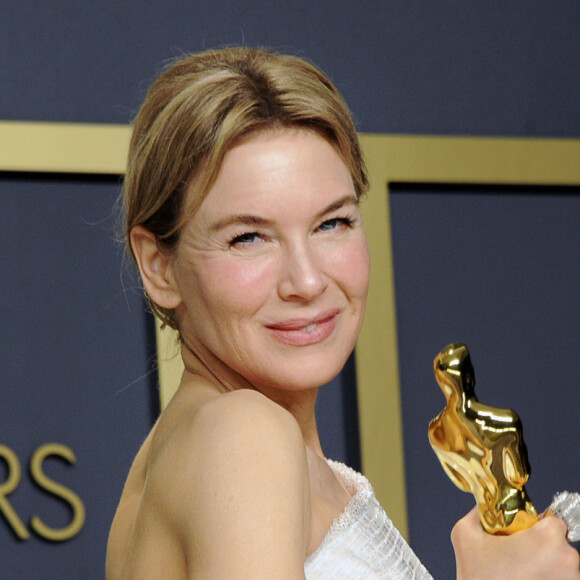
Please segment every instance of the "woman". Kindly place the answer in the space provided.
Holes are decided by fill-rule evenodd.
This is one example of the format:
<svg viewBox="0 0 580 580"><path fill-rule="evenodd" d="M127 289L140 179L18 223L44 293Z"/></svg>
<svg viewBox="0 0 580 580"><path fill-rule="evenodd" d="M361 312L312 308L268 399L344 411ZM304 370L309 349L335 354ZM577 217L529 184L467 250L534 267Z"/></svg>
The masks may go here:
<svg viewBox="0 0 580 580"><path fill-rule="evenodd" d="M179 331L185 369L179 389L140 450L131 469L110 533L107 561L108 580L135 578L297 579L302 578L430 578L428 574L380 508L367 481L344 466L325 460L317 432L314 411L317 388L336 376L353 350L363 316L369 273L369 258L358 205L368 183L356 133L345 103L329 80L305 61L260 50L231 48L185 58L168 69L152 86L135 123L124 190L128 246L137 263L151 307L161 320ZM579 578L577 554L565 541L566 525L551 517L514 538L488 537L471 513L453 530L458 563L458 578L515 578L522 560L533 569L525 578Z"/></svg>

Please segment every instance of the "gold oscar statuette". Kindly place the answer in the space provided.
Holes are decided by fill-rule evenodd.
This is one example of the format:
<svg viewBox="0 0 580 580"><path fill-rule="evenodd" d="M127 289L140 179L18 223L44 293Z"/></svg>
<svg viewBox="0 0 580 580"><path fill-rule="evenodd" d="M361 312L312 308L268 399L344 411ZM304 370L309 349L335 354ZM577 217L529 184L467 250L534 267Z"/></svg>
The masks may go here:
<svg viewBox="0 0 580 580"><path fill-rule="evenodd" d="M479 402L474 391L475 383L474 372L468 349L464 344L450 344L434 360L435 377L447 401L446 406L440 414L430 422L428 432L430 442L446 473L458 488L474 495L483 527L488 533L506 535L528 528L538 521L538 514L525 489L530 473L527 452L523 439L521 422L517 414L512 410L493 407Z"/></svg>

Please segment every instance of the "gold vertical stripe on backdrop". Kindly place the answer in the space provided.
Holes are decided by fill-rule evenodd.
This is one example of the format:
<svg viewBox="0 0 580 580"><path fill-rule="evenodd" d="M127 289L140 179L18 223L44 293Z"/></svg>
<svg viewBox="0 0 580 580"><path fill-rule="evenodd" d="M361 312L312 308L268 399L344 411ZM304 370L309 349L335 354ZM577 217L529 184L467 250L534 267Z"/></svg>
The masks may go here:
<svg viewBox="0 0 580 580"><path fill-rule="evenodd" d="M356 351L357 373L363 470L372 482L378 497L397 527L408 537L401 413L388 189L391 182L529 184L580 185L580 140L460 137L361 135L371 179L371 192L361 205L372 257L372 273L366 317ZM124 125L105 125L0 121L0 171L123 175L131 128ZM182 367L174 333L157 329L161 405L165 406L178 385Z"/></svg>
<svg viewBox="0 0 580 580"><path fill-rule="evenodd" d="M177 332L168 327L162 329L158 318L156 320L157 356L159 368L160 400L161 409L164 409L178 388L184 368L180 352L179 342Z"/></svg>

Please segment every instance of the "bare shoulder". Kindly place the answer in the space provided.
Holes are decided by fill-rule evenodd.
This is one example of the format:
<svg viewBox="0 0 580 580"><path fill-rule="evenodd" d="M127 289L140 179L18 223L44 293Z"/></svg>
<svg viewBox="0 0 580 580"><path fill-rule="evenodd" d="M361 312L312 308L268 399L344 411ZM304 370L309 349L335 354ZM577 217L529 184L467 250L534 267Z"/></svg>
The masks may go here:
<svg viewBox="0 0 580 580"><path fill-rule="evenodd" d="M309 482L306 452L299 426L290 413L258 392L241 390L211 398L180 416L180 420L164 436L164 428L158 433L160 441L153 441L147 484L143 505L145 510L150 503L151 510L184 548L188 565L195 568L197 574L231 578L256 577L256 563L260 562L260 577L289 578L301 576L310 527L310 507Z"/></svg>
<svg viewBox="0 0 580 580"><path fill-rule="evenodd" d="M266 456L269 451L283 452L287 461L294 453L298 458L305 453L300 429L294 417L287 411L260 393L246 389L242 389L228 394L215 396L179 413L175 419L168 417L165 422L172 424L168 427L162 424L152 444L152 463L150 469L160 465L162 473L166 471L166 462L179 461L184 472L189 469L195 470L199 462L208 463L219 463L221 453L227 455L230 467L234 467L237 459L243 460L243 466L246 466L247 453L251 452ZM187 458L192 460L182 465L182 460Z"/></svg>
<svg viewBox="0 0 580 580"><path fill-rule="evenodd" d="M193 505L201 498L205 506L206 495L215 495L216 491L232 486L241 491L246 486L263 492L268 483L260 478L273 472L283 474L287 481L304 478L308 480L306 454L299 426L293 416L289 412L259 393L248 390L240 390L210 399L182 417L178 425L173 426L168 437L160 433L162 441L153 441L149 478L166 489L170 488L180 493L173 495L163 494L164 500L180 504L187 498ZM182 505L175 505L179 511Z"/></svg>

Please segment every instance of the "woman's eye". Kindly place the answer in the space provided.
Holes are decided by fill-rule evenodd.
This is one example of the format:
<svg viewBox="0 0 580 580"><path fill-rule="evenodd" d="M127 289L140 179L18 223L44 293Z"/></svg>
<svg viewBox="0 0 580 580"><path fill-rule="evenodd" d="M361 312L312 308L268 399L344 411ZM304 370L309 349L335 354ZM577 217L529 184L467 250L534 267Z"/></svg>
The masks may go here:
<svg viewBox="0 0 580 580"><path fill-rule="evenodd" d="M241 234L232 238L229 242L230 247L238 245L246 245L254 243L261 240L261 236L256 232L246 232L248 233Z"/></svg>
<svg viewBox="0 0 580 580"><path fill-rule="evenodd" d="M352 219L345 217L341 218L334 218L327 220L320 225L319 229L323 231L329 231L337 229L341 227L350 227L352 224Z"/></svg>

